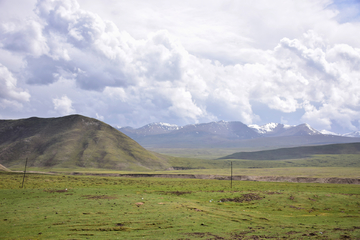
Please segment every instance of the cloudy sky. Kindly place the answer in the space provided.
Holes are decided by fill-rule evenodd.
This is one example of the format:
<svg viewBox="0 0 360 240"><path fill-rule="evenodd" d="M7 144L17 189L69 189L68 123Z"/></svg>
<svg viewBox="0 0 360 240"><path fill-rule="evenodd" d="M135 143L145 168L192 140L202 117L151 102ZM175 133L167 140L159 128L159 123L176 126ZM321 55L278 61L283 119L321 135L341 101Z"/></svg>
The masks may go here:
<svg viewBox="0 0 360 240"><path fill-rule="evenodd" d="M360 0L271 0L242 1L226 0L135 0L128 1L106 0L0 0L0 119L14 119L34 116L43 117L57 117L76 113L99 119L112 125L138 127L153 122L164 122L181 125L222 120L262 125L271 122L295 125L306 122L317 129L342 133L360 130Z"/></svg>

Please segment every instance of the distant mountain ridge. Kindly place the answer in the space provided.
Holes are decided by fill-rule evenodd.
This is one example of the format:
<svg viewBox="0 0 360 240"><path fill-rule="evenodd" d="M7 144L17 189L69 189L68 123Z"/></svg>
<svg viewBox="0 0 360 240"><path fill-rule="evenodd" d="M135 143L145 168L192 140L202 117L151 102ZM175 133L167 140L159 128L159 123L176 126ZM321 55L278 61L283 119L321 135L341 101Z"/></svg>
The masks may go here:
<svg viewBox="0 0 360 240"><path fill-rule="evenodd" d="M360 131L356 131L354 132L343 134L340 136L351 137L356 137L360 138Z"/></svg>
<svg viewBox="0 0 360 240"><path fill-rule="evenodd" d="M179 126L161 123L152 123L136 129L128 127L117 129L135 140L145 147L150 147L159 148L163 147L167 148L176 147L194 148L211 147L234 147L257 148L268 148L277 147L275 142L271 143L270 141L275 141L281 142L279 146L296 146L316 144L326 144L339 143L358 142L360 139L353 139L348 136L340 136L325 134L316 130L307 124L302 124L295 126L286 125L278 123L270 123L262 126L254 125L246 125L239 121L219 121L215 122L194 124L183 126Z"/></svg>
<svg viewBox="0 0 360 240"><path fill-rule="evenodd" d="M360 143L359 143L335 144L316 146L311 146L288 148L283 148L271 150L258 151L252 152L238 152L218 159L236 159L259 160L277 160L294 159L307 158L313 155L322 154L360 154Z"/></svg>

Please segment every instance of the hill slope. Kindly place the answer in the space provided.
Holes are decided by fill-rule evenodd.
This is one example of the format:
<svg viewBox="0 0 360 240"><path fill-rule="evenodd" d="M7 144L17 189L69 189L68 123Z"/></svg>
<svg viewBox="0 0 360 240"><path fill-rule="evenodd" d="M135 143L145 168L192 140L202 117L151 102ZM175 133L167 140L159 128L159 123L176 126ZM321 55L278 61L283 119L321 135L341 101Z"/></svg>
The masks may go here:
<svg viewBox="0 0 360 240"><path fill-rule="evenodd" d="M58 118L38 118L34 117L26 119L14 120L0 120L0 163L6 167L23 166L26 158L28 158L28 166L33 167L75 167L104 168L124 170L166 169L170 167L166 160L146 150L133 140L110 126L98 120L78 115L72 115Z"/></svg>
<svg viewBox="0 0 360 240"><path fill-rule="evenodd" d="M218 159L237 159L260 160L275 160L292 159L296 159L310 157L311 155L322 154L360 154L360 143L348 143L346 144L335 144L316 146L297 147L291 148L282 148L278 149L261 151L251 152L241 152L235 153Z"/></svg>

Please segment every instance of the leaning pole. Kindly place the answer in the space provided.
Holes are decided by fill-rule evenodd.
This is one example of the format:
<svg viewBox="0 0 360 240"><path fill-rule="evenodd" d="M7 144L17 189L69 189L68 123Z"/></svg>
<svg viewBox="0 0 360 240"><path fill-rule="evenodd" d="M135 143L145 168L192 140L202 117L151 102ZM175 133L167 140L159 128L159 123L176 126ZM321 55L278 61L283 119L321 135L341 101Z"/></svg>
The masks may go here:
<svg viewBox="0 0 360 240"><path fill-rule="evenodd" d="M24 183L26 171L27 163L28 158L26 158L25 168L23 178L22 185L22 189L24 187Z"/></svg>
<svg viewBox="0 0 360 240"><path fill-rule="evenodd" d="M232 178L233 173L232 164L232 160L231 163L231 189L232 187L232 182L233 176Z"/></svg>

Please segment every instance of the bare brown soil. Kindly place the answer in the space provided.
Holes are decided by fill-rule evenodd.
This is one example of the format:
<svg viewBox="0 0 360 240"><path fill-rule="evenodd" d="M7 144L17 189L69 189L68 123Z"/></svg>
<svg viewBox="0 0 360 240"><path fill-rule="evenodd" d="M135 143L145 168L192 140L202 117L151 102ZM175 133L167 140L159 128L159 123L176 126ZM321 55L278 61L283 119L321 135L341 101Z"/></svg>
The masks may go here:
<svg viewBox="0 0 360 240"><path fill-rule="evenodd" d="M187 194L191 194L191 192L189 191L170 191L166 192L161 192L164 194L168 194L180 196L181 195Z"/></svg>
<svg viewBox="0 0 360 240"><path fill-rule="evenodd" d="M113 196L103 195L83 195L82 197L89 199L115 199L117 198Z"/></svg>
<svg viewBox="0 0 360 240"><path fill-rule="evenodd" d="M221 199L221 202L229 202L229 201L233 202L237 202L241 203L244 202L248 202L256 200L260 200L264 198L265 197L258 195L260 194L253 193L249 193L247 194L242 194L241 196L233 198L225 198Z"/></svg>
<svg viewBox="0 0 360 240"><path fill-rule="evenodd" d="M62 193L67 192L67 189L55 190L54 190L47 189L43 191L50 193L54 193L57 192L58 193Z"/></svg>

